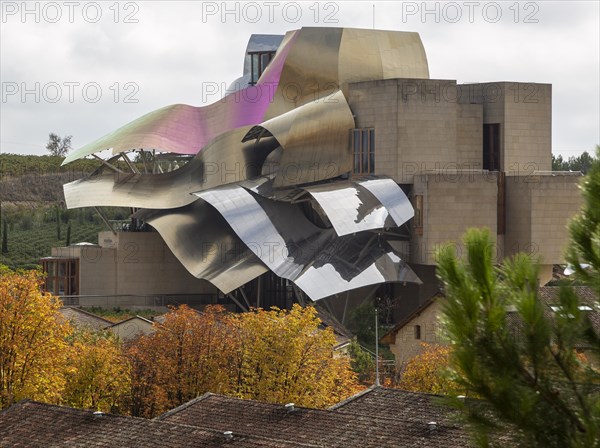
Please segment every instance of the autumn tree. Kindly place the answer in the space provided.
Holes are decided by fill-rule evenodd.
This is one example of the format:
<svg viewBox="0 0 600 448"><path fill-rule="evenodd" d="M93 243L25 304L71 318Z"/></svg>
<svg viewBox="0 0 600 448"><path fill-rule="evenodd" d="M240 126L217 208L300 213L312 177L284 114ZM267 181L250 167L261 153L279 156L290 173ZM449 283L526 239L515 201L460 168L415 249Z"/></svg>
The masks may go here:
<svg viewBox="0 0 600 448"><path fill-rule="evenodd" d="M122 350L119 342L111 333L86 330L79 330L69 337L70 343L65 371L65 377L66 383L62 398L63 402L69 406L106 412L119 413L125 411L124 406L130 386L130 375L128 362Z"/></svg>
<svg viewBox="0 0 600 448"><path fill-rule="evenodd" d="M460 386L447 375L446 370L448 368L452 349L450 346L446 345L422 343L423 352L410 359L402 373L401 379L398 384L398 388L410 391L431 393L447 395L460 393Z"/></svg>
<svg viewBox="0 0 600 448"><path fill-rule="evenodd" d="M217 393L227 391L229 368L228 364L233 342L229 316L221 306L208 306L202 314L185 305L181 305L165 315L164 323L155 323L155 333L141 337L130 346L129 351L132 372L131 389L132 415L151 417L182 404L208 391Z"/></svg>
<svg viewBox="0 0 600 448"><path fill-rule="evenodd" d="M295 307L289 311L275 309L270 311L258 310L240 314L229 314L220 306L207 307L201 314L183 305L170 311L162 323L155 323L155 332L134 341L128 349L131 371L131 414L137 416L152 417L186 402L206 392L222 393L244 398L280 403L293 401L299 405L322 407L335 403L355 392L358 386L346 356L334 356L333 349L336 341L331 329L320 330L320 321L314 308Z"/></svg>
<svg viewBox="0 0 600 448"><path fill-rule="evenodd" d="M314 307L303 308L297 304L290 310L274 309L267 311L261 309L237 315L235 321L236 326L235 339L238 343L234 361L231 393L239 397L277 403L293 402L300 406L317 407L326 407L342 400L360 389L356 380L356 375L351 369L348 356L334 356L333 349L336 343L332 328L319 329L321 322Z"/></svg>
<svg viewBox="0 0 600 448"><path fill-rule="evenodd" d="M69 325L58 321L58 311L61 305L59 299L49 294L41 292L40 287L43 280L42 274L36 271L14 272L2 268L0 276L0 408L4 408L24 398L28 398L59 403L64 384L63 372L67 347L65 338L70 332Z"/></svg>

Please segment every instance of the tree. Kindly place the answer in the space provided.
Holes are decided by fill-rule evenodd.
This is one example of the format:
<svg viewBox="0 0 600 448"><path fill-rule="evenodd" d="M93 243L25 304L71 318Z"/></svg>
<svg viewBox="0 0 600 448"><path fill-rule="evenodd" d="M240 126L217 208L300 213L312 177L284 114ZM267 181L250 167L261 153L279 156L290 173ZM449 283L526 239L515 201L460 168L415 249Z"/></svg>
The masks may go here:
<svg viewBox="0 0 600 448"><path fill-rule="evenodd" d="M132 383L131 398L133 415L151 417L182 404L206 392L222 392L226 390L230 371L228 363L232 348L232 339L230 317L221 306L207 307L203 313L199 313L184 304L166 314L164 322L155 324L156 331L135 341L128 351L132 366Z"/></svg>
<svg viewBox="0 0 600 448"><path fill-rule="evenodd" d="M49 133L49 140L46 146L46 148L52 156L65 157L68 152L71 148L71 144L72 136L68 135L61 139L58 135L54 133Z"/></svg>
<svg viewBox="0 0 600 448"><path fill-rule="evenodd" d="M281 310L274 308L269 311L259 309L252 312L236 315L236 340L238 344L234 357L234 375L232 379L232 394L241 398L252 399L276 403L293 402L299 406L327 407L346 398L360 389L349 363L349 358L345 356L334 356L333 349L336 343L332 328L318 329L321 323L316 310L312 307L303 308L297 304L290 310Z"/></svg>
<svg viewBox="0 0 600 448"><path fill-rule="evenodd" d="M130 375L128 362L123 353L120 344L112 334L87 331L79 331L70 337L71 342L69 350L65 372L65 388L62 398L63 402L74 407L98 410L105 412L118 413L124 411L124 404L130 385Z"/></svg>
<svg viewBox="0 0 600 448"><path fill-rule="evenodd" d="M258 310L241 314L229 314L220 306L207 307L201 314L183 305L167 313L164 323L155 323L156 331L133 342L128 351L131 367L131 414L137 416L152 417L188 401L206 392L220 393L278 403L294 402L302 406L329 406L354 393L358 387L347 357L334 355L333 351L336 341L331 329L321 330L316 310L297 306L289 311L275 309L270 311Z"/></svg>
<svg viewBox="0 0 600 448"><path fill-rule="evenodd" d="M40 291L40 287L43 280L42 274L36 271L14 272L3 268L0 278L0 410L24 398L29 398L59 403L64 384L63 371L65 363L66 347L65 338L71 329L69 325L58 321L57 316L61 303L57 298Z"/></svg>
<svg viewBox="0 0 600 448"><path fill-rule="evenodd" d="M568 160L563 159L562 155L556 156L552 155L552 171L581 171L584 175L589 171L594 161L594 157L590 155L586 150L581 155L576 157L574 156L568 158Z"/></svg>
<svg viewBox="0 0 600 448"><path fill-rule="evenodd" d="M431 393L448 395L457 393L461 390L457 383L447 376L445 371L449 365L450 357L452 350L451 346L443 345L422 343L424 350L421 354L417 355L408 361L401 378L398 384L398 388L410 391Z"/></svg>
<svg viewBox="0 0 600 448"><path fill-rule="evenodd" d="M4 219L3 222L2 244L1 249L1 253L3 254L7 254L9 250L8 249L8 223L6 219Z"/></svg>
<svg viewBox="0 0 600 448"><path fill-rule="evenodd" d="M61 229L60 214L60 210L58 205L57 204L55 208L56 218L56 223L57 239L60 240L61 238Z"/></svg>
<svg viewBox="0 0 600 448"><path fill-rule="evenodd" d="M358 380L361 384L373 384L376 369L374 360L369 352L363 349L357 341L353 340L350 344L348 349L348 353L350 357L350 364L353 371L357 374Z"/></svg>
<svg viewBox="0 0 600 448"><path fill-rule="evenodd" d="M544 447L584 447L597 446L600 439L600 374L595 368L600 360L600 336L595 333L587 313L581 309L578 297L569 287L560 290L558 311L551 316L547 316L537 296L538 264L527 255L519 254L496 269L492 263L493 247L488 231L472 229L465 234L466 260L459 262L452 247L446 247L438 255L439 274L444 283L447 301L444 312L446 331L452 342L451 366L457 383L466 390L479 396L482 400L455 401L455 405L467 408L470 421L475 424L481 444L485 445L496 429L508 430L523 446ZM571 241L566 258L574 265L580 279L600 292L600 163L597 159L582 183L584 202L583 210L569 225ZM512 331L507 323L507 309L514 309L519 321L518 331ZM577 349L583 345L588 348L589 359L578 354ZM580 266L584 263L592 265L588 272Z"/></svg>
<svg viewBox="0 0 600 448"><path fill-rule="evenodd" d="M569 227L571 242L566 254L567 261L575 268L578 278L595 289L596 293L600 296L600 146L597 146L596 158L590 169L588 175L584 177L581 189L584 201L584 205L581 211L570 223ZM590 269L584 269L581 265L590 265Z"/></svg>
<svg viewBox="0 0 600 448"><path fill-rule="evenodd" d="M71 242L71 223L69 222L67 227L67 231L66 236L65 246L70 246Z"/></svg>

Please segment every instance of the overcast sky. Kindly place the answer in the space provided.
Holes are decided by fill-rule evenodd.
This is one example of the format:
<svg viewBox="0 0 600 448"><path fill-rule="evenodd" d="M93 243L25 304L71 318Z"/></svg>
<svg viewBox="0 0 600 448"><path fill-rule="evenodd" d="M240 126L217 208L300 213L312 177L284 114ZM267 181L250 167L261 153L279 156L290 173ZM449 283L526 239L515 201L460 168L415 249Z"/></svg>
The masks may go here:
<svg viewBox="0 0 600 448"><path fill-rule="evenodd" d="M592 150L600 141L599 2L540 1L536 2L297 2L194 2L190 1L114 2L23 2L1 1L0 68L2 91L0 118L0 149L5 153L44 154L48 133L73 134L73 147L78 148L148 112L169 104L184 103L198 106L215 101L220 96L206 93L216 86L220 92L242 72L244 49L251 33L280 34L304 26L324 26L373 28L419 32L427 54L431 78L473 82L510 81L549 83L553 84L553 152L567 157Z"/></svg>

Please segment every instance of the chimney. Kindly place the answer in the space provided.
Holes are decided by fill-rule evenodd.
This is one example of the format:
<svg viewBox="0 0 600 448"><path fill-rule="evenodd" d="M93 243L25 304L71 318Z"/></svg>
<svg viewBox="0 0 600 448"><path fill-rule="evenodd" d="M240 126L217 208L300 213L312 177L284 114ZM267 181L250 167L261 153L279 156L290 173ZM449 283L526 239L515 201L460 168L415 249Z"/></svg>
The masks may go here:
<svg viewBox="0 0 600 448"><path fill-rule="evenodd" d="M295 404L293 403L288 403L286 404L285 405L285 409L286 409L288 413L293 412L295 409Z"/></svg>
<svg viewBox="0 0 600 448"><path fill-rule="evenodd" d="M227 431L223 432L223 435L228 442L232 440L233 440L233 432L231 431Z"/></svg>

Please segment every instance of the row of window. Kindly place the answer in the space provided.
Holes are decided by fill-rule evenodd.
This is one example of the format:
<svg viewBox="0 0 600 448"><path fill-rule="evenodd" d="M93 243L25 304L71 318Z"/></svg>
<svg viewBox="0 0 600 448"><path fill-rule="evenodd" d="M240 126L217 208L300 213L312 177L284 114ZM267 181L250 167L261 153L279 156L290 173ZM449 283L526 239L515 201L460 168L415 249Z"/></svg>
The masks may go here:
<svg viewBox="0 0 600 448"><path fill-rule="evenodd" d="M47 273L44 290L55 295L61 296L78 295L78 259L41 259L43 271Z"/></svg>

